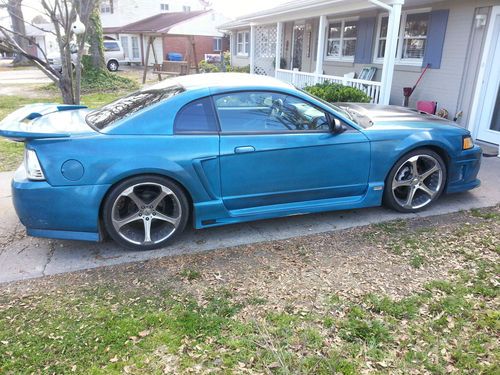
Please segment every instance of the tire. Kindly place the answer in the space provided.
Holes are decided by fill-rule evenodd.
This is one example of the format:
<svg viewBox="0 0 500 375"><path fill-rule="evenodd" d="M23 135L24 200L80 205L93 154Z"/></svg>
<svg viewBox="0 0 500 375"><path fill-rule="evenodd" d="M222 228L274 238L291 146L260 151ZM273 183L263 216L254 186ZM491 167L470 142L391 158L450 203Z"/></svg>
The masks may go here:
<svg viewBox="0 0 500 375"><path fill-rule="evenodd" d="M441 156L435 152L429 149L417 149L406 154L398 160L389 173L385 182L384 199L384 203L389 207L400 212L409 213L421 211L425 209L435 202L440 196L444 189L447 177L447 173L446 166Z"/></svg>
<svg viewBox="0 0 500 375"><path fill-rule="evenodd" d="M102 216L105 230L113 240L123 247L134 250L151 250L163 247L173 241L185 228L189 217L190 211L188 200L182 188L176 183L167 178L155 175L143 175L130 178L119 183L110 190L103 205Z"/></svg>
<svg viewBox="0 0 500 375"><path fill-rule="evenodd" d="M109 60L107 64L107 69L112 72L114 72L118 71L119 67L119 65L118 61L114 60Z"/></svg>

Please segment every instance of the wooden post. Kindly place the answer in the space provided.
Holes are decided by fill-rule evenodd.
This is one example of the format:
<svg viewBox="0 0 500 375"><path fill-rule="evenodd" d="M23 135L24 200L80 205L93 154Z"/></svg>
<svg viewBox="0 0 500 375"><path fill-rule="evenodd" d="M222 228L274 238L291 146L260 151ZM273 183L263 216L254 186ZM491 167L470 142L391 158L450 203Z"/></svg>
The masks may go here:
<svg viewBox="0 0 500 375"><path fill-rule="evenodd" d="M192 56L194 60L194 64L196 72L197 73L199 73L199 69L198 62L196 54L195 44L195 40L193 35L190 35L189 38L190 44L191 46Z"/></svg>
<svg viewBox="0 0 500 375"><path fill-rule="evenodd" d="M150 49L152 43L151 38L152 37L149 37L147 46L146 51L146 55L144 61L144 67L143 78L142 83L145 84L146 80L149 57Z"/></svg>

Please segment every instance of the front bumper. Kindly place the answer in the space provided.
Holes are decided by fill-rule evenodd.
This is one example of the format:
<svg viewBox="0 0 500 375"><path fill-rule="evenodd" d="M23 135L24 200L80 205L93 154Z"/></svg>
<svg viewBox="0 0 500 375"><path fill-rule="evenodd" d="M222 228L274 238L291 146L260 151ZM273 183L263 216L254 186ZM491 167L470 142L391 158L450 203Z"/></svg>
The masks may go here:
<svg viewBox="0 0 500 375"><path fill-rule="evenodd" d="M27 234L35 236L53 238L100 241L99 226L99 208L109 185L56 186L52 186L46 181L34 181L28 180L23 165L16 172L11 184L13 201L16 212L21 222L27 229Z"/></svg>
<svg viewBox="0 0 500 375"><path fill-rule="evenodd" d="M447 193L451 193L467 191L479 186L481 181L477 177L480 168L482 155L482 150L479 146L475 146L471 149L462 151L459 156L450 160L448 167L448 182L446 190Z"/></svg>

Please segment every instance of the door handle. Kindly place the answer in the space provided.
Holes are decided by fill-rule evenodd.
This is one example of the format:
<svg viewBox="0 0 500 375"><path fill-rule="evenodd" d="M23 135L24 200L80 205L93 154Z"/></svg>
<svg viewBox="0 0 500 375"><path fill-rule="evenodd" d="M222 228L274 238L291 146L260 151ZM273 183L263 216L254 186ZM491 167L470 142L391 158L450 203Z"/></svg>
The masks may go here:
<svg viewBox="0 0 500 375"><path fill-rule="evenodd" d="M254 152L255 150L256 149L252 146L238 146L240 147L236 147L234 150L235 153L245 153Z"/></svg>

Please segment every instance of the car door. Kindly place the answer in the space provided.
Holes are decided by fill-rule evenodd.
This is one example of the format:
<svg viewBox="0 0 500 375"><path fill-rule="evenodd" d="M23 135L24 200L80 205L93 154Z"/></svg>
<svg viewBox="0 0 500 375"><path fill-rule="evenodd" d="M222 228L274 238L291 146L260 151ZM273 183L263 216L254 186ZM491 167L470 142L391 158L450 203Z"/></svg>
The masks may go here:
<svg viewBox="0 0 500 375"><path fill-rule="evenodd" d="M277 92L257 91L247 91L215 95L214 101L221 128L220 139L220 156L221 192L226 209L235 210L287 203L324 199L361 196L367 191L370 164L370 145L365 135L350 126L342 134L335 134L330 131L329 120L331 115L309 102L297 97Z"/></svg>

